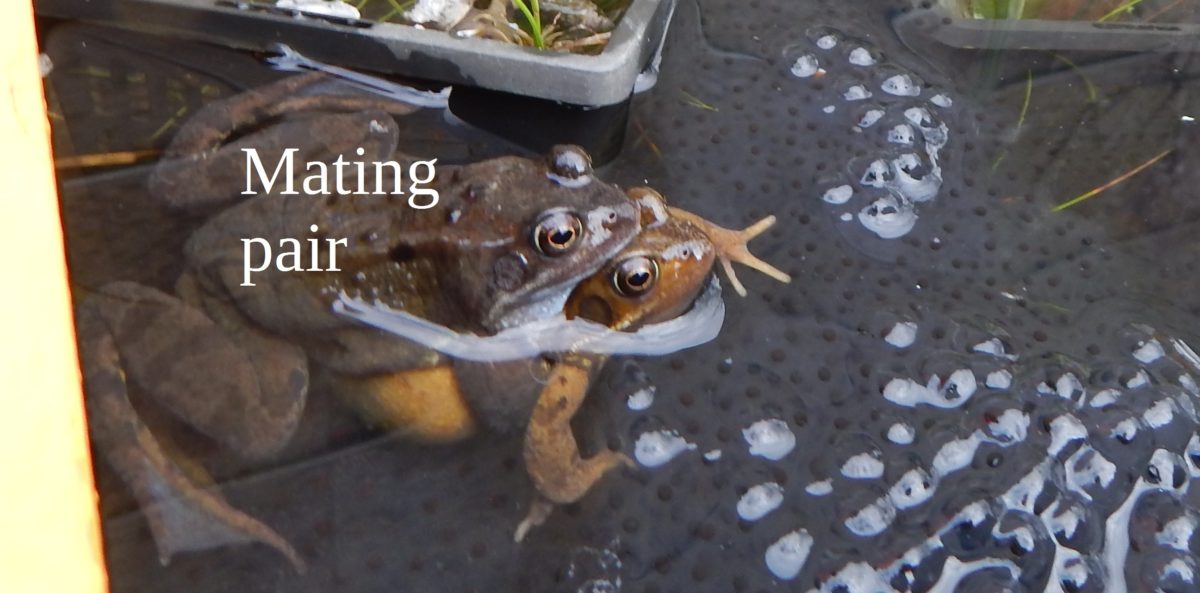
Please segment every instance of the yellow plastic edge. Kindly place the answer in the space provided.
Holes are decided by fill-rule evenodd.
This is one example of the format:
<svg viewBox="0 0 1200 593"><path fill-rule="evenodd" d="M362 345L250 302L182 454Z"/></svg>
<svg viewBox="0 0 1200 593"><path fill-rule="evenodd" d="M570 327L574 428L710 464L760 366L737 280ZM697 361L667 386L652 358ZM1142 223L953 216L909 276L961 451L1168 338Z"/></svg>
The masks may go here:
<svg viewBox="0 0 1200 593"><path fill-rule="evenodd" d="M0 196L0 318L0 473L0 591L7 593L42 592L97 593L107 590L74 336L45 105L39 71L32 5L26 0L0 3L0 166L0 177L6 185Z"/></svg>

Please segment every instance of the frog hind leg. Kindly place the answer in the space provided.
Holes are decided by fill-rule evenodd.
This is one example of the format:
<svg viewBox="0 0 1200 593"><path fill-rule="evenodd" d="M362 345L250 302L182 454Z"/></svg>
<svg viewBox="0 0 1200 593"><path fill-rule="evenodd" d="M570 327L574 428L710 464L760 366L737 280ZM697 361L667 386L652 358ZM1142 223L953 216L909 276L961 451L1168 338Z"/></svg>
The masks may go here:
<svg viewBox="0 0 1200 593"><path fill-rule="evenodd" d="M514 539L519 542L531 528L543 522L556 504L571 503L583 497L600 478L610 470L621 465L633 467L633 461L625 454L605 449L586 459L582 458L569 422L581 405L587 393L594 362L588 359L573 359L556 365L540 395L527 428L524 446L524 458L528 472L538 492L538 497L532 504L529 514L517 529Z"/></svg>
<svg viewBox="0 0 1200 593"><path fill-rule="evenodd" d="M173 330L180 342L223 346L220 330L177 299L132 283L118 283L85 300L78 313L77 325L80 341L80 361L87 392L87 407L91 437L96 448L129 487L145 513L163 564L178 552L202 550L235 543L262 542L283 554L301 574L305 571L305 562L287 540L270 527L231 506L214 486L206 487L196 484L193 466L175 459L139 417L128 396L128 381L145 371L129 365L119 341L129 338L135 327L152 343L154 334ZM230 361L228 354L201 347L192 352L167 345L161 348L160 363L195 368L206 367L216 360L227 366L219 369L225 376L246 377L246 362ZM221 400L214 392L206 391L198 396Z"/></svg>

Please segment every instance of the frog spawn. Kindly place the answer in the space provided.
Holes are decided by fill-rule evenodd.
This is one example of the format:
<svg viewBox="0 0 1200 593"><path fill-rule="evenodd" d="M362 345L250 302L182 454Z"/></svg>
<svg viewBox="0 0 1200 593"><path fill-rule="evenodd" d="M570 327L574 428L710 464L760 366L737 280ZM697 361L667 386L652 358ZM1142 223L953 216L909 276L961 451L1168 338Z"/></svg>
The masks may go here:
<svg viewBox="0 0 1200 593"><path fill-rule="evenodd" d="M847 40L841 32L826 28L809 30L809 41L786 47L782 52L791 75L803 81L820 78L836 93L822 110L826 115L837 116L839 102L849 106L847 127L857 133L874 137L878 152L870 157L853 159L846 167L850 183L833 183L826 187L821 197L842 221L854 220L879 238L896 239L910 233L918 219L916 204L932 201L941 189L943 173L938 157L950 138L949 125L935 114L950 108L954 101L945 93L930 92L915 74L883 61L881 53L862 42ZM851 202L855 192L854 184L859 188L859 198ZM861 79L865 73L869 83L851 82Z"/></svg>
<svg viewBox="0 0 1200 593"><path fill-rule="evenodd" d="M961 338L958 354L935 354L917 386L933 391L924 398L895 402L883 397L884 381L877 396L888 416L919 410L926 423L894 422L886 432L894 452L934 441L933 454L912 468L911 459L867 448L835 462L838 476L788 488L769 481L747 484L725 503L744 524L767 525L777 534L767 541L754 537L762 569L780 581L796 581L801 589L828 593L998 590L1064 592L1134 590L1108 576L1123 571L1144 583L1157 583L1161 591L1194 590L1195 561L1191 556L1197 521L1191 480L1200 477L1200 427L1195 410L1200 397L1194 378L1200 369L1188 344L1145 325L1118 331L1119 360L1086 373L1063 356L1039 357L1014 347L1010 336L972 333ZM881 483L883 495L841 515L833 526L856 547L891 549L886 556L829 566L838 549L812 515L803 520L790 513L820 499L855 500ZM1002 453L1009 459L1028 459L1029 465L1003 465L1013 481L998 489L982 491L970 484ZM789 452L776 461L761 457L754 463L781 468L792 483L807 467ZM930 426L956 426L956 419L983 413L979 427L964 433L929 432ZM751 433L789 423L767 419L742 428L748 445ZM931 533L896 549L899 533L910 533L914 525ZM1005 387L985 385L983 378L1002 373L1010 378ZM943 391L949 387L962 393L961 401L949 407ZM1146 356L1154 341L1163 347L1162 355ZM1113 425L1129 425L1129 435L1111 433ZM921 331L912 346L920 348L929 337ZM804 431L786 430L801 439L810 438ZM1104 366L1122 369L1111 378Z"/></svg>
<svg viewBox="0 0 1200 593"><path fill-rule="evenodd" d="M1059 413L1040 419L1048 438L1032 439L1031 417L1010 401L1008 410L990 416L985 426L962 438L951 438L941 445L929 466L911 469L889 484L885 495L847 518L842 526L857 538L874 538L933 499L940 485L950 482L979 456L982 444L1005 450L1039 439L1043 458L1000 495L965 501L956 513L929 537L895 555L895 559L881 566L852 561L818 582L812 591L885 592L962 590L966 582L1004 587L1024 584L1021 590L1126 592L1126 573L1133 538L1155 548L1142 554L1151 573L1143 577L1159 581L1161 591L1195 587L1195 559L1190 553L1197 523L1195 511L1185 506L1192 480L1200 477L1200 433L1197 429L1196 405L1200 398L1192 373L1200 373L1200 366L1187 359L1191 350L1183 341L1167 339L1185 371L1158 374L1153 367L1138 369L1148 382L1125 388L1125 398L1112 396L1113 388L1096 389L1070 371L1027 388L1022 396L1052 401ZM764 562L773 576L786 581L798 577L813 542L805 529L784 534L764 551ZM853 479L877 478L883 474L877 454L863 453L842 465L842 473ZM1140 448L1131 480L1118 479L1118 464L1109 458L1139 439L1146 441ZM1130 359L1162 361L1167 355L1147 357L1145 345L1156 339L1153 329L1138 325L1148 335L1128 350ZM901 407L925 406L954 413L934 397L890 402ZM888 431L893 444L910 445L912 428L899 422ZM974 349L975 356L1004 361L1017 357L993 345ZM810 483L804 495L818 497L838 492L829 481ZM1141 513L1164 510L1169 514L1143 535ZM967 533L979 541L968 554L956 541ZM1141 400L1141 409L1130 410L1115 403L1134 398ZM1104 431L1103 425L1129 425L1127 433Z"/></svg>

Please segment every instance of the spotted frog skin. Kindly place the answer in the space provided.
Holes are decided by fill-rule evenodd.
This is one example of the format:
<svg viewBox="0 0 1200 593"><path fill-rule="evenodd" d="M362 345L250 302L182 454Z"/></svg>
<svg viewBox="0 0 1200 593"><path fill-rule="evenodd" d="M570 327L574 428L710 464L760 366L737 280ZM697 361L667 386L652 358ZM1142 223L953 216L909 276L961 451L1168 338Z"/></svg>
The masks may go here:
<svg viewBox="0 0 1200 593"><path fill-rule="evenodd" d="M131 282L111 282L79 302L77 321L92 438L99 452L130 487L147 516L163 563L176 553L242 542L262 542L280 551L302 572L305 563L291 545L272 528L229 505L198 467L175 456L167 438L148 429L128 396L133 390L229 450L251 458L268 458L290 440L305 406L311 372L319 370L347 381L351 393L374 393L381 378L405 377L422 388L433 384L420 378L426 370L454 368L443 356L334 313L331 304L341 294L364 296L460 330L487 334L544 314L557 313L575 283L596 272L639 232L639 209L620 189L592 178L588 156L576 147L557 147L546 160L506 157L466 165L439 167L432 184L442 198L436 208L417 210L396 196L237 196L245 179L243 147L259 147L264 162L275 162L285 147L302 147L296 162L389 158L400 162L396 117L409 108L362 95L307 94L322 77L303 74L209 106L181 129L151 180L151 191L175 207L217 211L185 244L185 269L172 294ZM275 245L284 238L345 238L348 244L337 252L338 272L262 272L251 287L243 286L243 238L260 237ZM426 422L413 432L432 441L460 437L470 426ZM467 374L454 388L478 398L493 386ZM320 250L320 269L329 268L330 252Z"/></svg>

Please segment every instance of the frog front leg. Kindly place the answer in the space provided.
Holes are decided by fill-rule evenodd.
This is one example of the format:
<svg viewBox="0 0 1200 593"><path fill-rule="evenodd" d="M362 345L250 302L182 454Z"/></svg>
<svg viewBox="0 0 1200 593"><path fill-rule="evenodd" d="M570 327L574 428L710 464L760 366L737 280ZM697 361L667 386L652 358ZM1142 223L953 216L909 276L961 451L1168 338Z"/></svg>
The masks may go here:
<svg viewBox="0 0 1200 593"><path fill-rule="evenodd" d="M301 573L305 564L291 545L273 529L229 505L198 467L171 455L168 443L149 431L129 399L129 387L135 386L178 417L234 450L252 456L268 455L286 442L297 424L307 389L307 366L302 352L275 339L241 330L235 339L205 314L175 297L135 283L121 282L107 285L80 305L77 322L91 436L97 449L131 489L146 515L164 565L176 552L207 549L233 543L262 542L283 553Z"/></svg>
<svg viewBox="0 0 1200 593"><path fill-rule="evenodd" d="M530 528L542 523L556 504L567 504L582 498L605 473L620 465L633 466L632 460L625 454L605 449L586 459L582 458L570 422L585 399L592 375L598 368L599 360L575 355L568 355L555 366L540 395L527 428L524 445L524 458L527 470L539 494L526 517L519 526L513 539L521 541Z"/></svg>

